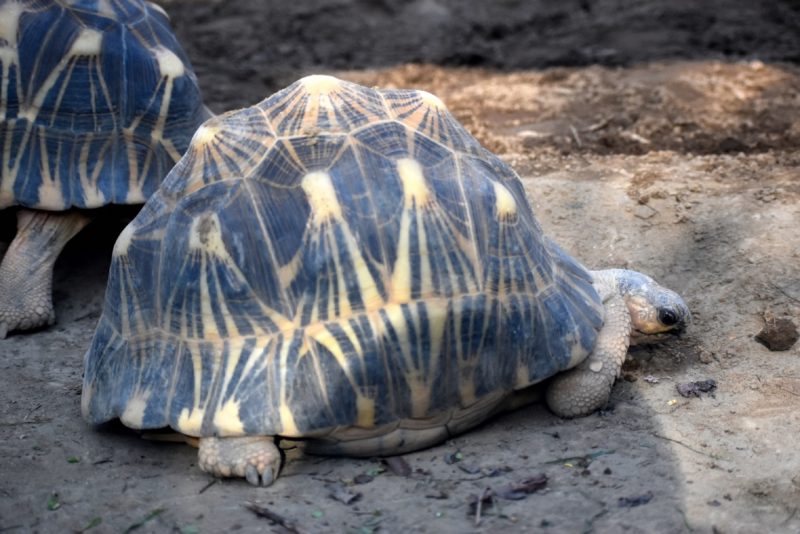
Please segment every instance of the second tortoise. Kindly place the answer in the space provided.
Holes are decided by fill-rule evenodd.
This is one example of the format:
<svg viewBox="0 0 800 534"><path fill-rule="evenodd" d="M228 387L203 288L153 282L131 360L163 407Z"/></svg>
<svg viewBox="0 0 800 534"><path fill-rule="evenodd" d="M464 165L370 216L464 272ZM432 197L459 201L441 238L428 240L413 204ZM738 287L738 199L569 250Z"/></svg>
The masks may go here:
<svg viewBox="0 0 800 534"><path fill-rule="evenodd" d="M244 477L253 484L270 485L281 469L277 438L304 439L310 452L364 456L397 454L433 445L478 424L495 412L525 403L530 386L554 376L546 397L552 411L567 418L588 414L605 405L625 357L632 332L651 334L682 329L691 316L681 297L642 274L624 270L588 271L544 235L515 171L485 149L452 117L438 98L417 90L374 90L323 75L300 80L257 105L209 120L195 135L186 155L116 242L104 310L86 358L82 408L85 419L95 424L118 418L130 428L145 429L168 427L199 440L200 468L216 475Z"/></svg>
<svg viewBox="0 0 800 534"><path fill-rule="evenodd" d="M0 0L0 210L16 210L17 232L0 264L0 340L13 331L32 330L55 322L52 294L53 267L63 247L90 222L93 211L106 205L142 204L154 191L186 149L194 131L209 115L201 100L198 83L188 59L172 31L166 14L157 5L141 0Z"/></svg>

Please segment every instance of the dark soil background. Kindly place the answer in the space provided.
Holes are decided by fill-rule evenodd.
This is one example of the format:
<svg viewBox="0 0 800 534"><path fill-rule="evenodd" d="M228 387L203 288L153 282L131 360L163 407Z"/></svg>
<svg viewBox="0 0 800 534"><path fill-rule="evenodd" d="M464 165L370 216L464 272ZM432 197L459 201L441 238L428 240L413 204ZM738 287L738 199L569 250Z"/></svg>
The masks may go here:
<svg viewBox="0 0 800 534"><path fill-rule="evenodd" d="M253 104L307 72L386 67L406 63L432 63L440 65L517 69L590 65L629 66L636 63L670 59L759 59L763 61L800 61L800 2L793 0L661 0L296 0L288 1L266 0L172 0L161 2L171 14L174 27L193 61L211 108L218 112Z"/></svg>

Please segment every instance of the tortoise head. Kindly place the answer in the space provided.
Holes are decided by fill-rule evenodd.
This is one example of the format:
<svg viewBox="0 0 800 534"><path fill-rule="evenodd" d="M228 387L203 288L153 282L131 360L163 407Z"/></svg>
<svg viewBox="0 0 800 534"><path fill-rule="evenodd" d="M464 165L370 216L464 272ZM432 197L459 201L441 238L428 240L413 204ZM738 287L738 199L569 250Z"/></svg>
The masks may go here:
<svg viewBox="0 0 800 534"><path fill-rule="evenodd" d="M682 298L675 292L660 285L651 278L638 272L620 269L617 273L617 286L629 309L634 333L650 336L665 333L678 334L682 333L691 321L691 314L688 307Z"/></svg>

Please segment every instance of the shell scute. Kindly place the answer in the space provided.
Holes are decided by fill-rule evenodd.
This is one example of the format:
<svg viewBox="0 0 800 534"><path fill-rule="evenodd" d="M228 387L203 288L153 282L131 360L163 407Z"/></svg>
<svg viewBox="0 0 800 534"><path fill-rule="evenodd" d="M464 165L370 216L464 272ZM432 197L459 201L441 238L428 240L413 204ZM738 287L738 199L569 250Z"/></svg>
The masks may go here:
<svg viewBox="0 0 800 534"><path fill-rule="evenodd" d="M357 85L330 77L330 76L307 76L275 94L258 105L269 119L275 130L287 137L324 133L335 134L346 133L368 123L388 119L388 115L380 95L376 92Z"/></svg>
<svg viewBox="0 0 800 534"><path fill-rule="evenodd" d="M411 129L436 141L453 150L473 154L482 154L486 152L477 141L449 112L442 101L430 94L422 91L410 90L393 90L382 92L384 98L390 114L396 120L405 124Z"/></svg>

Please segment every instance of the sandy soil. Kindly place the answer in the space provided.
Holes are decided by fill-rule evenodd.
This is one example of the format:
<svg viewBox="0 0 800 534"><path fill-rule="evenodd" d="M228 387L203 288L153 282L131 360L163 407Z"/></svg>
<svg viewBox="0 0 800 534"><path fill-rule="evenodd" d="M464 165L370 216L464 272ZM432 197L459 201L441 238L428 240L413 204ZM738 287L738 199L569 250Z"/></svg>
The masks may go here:
<svg viewBox="0 0 800 534"><path fill-rule="evenodd" d="M774 59L795 60L800 47L781 28L798 11L788 2L774 2L771 13L753 22L773 29L750 47L719 52L746 59L707 60L714 31L741 37L744 26L724 26L731 13L717 13L709 30L693 41L677 31L674 54L660 55L646 45L635 54L619 51L612 67L596 65L542 68L539 60L501 65L482 59L478 64L522 68L508 72L475 67L404 65L365 70L360 67L396 63L394 55L365 64L364 50L339 63L317 57L271 74L237 76L205 48L235 22L252 32L260 19L248 20L247 2L170 5L216 110L258 100L277 87L280 76L346 67L341 76L367 84L424 88L435 92L476 135L511 164L523 178L545 231L591 268L622 266L645 271L685 296L696 318L689 334L668 344L634 348L606 412L565 422L538 405L500 417L439 447L403 456L408 468L381 461L303 457L292 450L281 478L271 488L253 488L241 481L215 481L196 467L196 451L188 446L143 440L116 425L92 431L78 415L82 357L99 316L111 246L127 214L107 213L71 243L56 268L57 325L43 332L14 336L0 343L0 531L21 532L258 532L491 532L797 532L800 528L800 344L775 353L753 339L769 318L789 317L800 324L800 97L800 68ZM407 9L446 9L452 24L467 24L479 15L433 0L409 3ZM715 391L687 398L678 393L677 384L708 379L716 381ZM293 2L292 20L311 20L310 2ZM248 502L281 516L282 526L251 511ZM441 56L423 55L404 59L459 63ZM331 2L334 13L359 2ZM298 41L287 40L296 48L269 54L300 54ZM367 16L378 30L386 14ZM594 8L594 16L611 21L610 14ZM389 11L388 2L369 3ZM545 487L532 491L545 474ZM212 18L225 13L227 25Z"/></svg>

